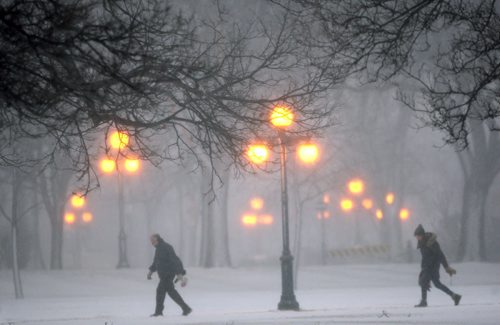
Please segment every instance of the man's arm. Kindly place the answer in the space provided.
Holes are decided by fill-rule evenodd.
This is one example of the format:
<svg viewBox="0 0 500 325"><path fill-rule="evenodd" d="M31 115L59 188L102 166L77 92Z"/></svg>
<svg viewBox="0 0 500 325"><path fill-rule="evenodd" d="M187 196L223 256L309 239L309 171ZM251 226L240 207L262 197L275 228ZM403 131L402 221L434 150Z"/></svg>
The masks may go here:
<svg viewBox="0 0 500 325"><path fill-rule="evenodd" d="M456 274L456 270L451 267L450 267L445 255L444 254L440 247L439 243L436 242L434 245L435 245L436 254L438 254L438 259L439 257L440 262L443 266L448 274L451 276L455 274Z"/></svg>

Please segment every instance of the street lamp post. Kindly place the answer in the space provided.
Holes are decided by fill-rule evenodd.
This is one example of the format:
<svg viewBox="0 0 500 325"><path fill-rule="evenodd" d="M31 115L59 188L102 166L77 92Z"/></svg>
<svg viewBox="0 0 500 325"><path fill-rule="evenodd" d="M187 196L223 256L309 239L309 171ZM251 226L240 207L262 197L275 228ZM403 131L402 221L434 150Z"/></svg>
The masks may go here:
<svg viewBox="0 0 500 325"><path fill-rule="evenodd" d="M126 243L127 237L125 231L124 201L124 197L123 178L120 171L117 172L118 194L118 201L119 223L119 234L118 238L119 258L117 268L130 268L127 255L127 241Z"/></svg>
<svg viewBox="0 0 500 325"><path fill-rule="evenodd" d="M283 252L280 259L281 263L282 281L282 293L280 301L278 305L278 310L299 310L299 304L296 299L294 292L293 281L293 257L290 250L289 243L289 227L288 204L287 179L287 149L283 137L283 135L280 131L279 136L280 158L281 186L282 223Z"/></svg>

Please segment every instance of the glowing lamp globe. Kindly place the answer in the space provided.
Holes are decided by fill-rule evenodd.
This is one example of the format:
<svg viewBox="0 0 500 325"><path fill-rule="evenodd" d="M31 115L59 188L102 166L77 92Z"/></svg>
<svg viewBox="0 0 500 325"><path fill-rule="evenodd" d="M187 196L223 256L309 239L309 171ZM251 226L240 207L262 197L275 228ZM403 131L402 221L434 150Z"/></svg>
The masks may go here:
<svg viewBox="0 0 500 325"><path fill-rule="evenodd" d="M362 180L358 179L353 179L355 180L351 180L348 184L348 188L351 193L357 195L362 194L364 191L364 184Z"/></svg>
<svg viewBox="0 0 500 325"><path fill-rule="evenodd" d="M271 113L270 118L271 123L276 127L280 128L284 128L288 127L292 125L294 121L294 115L292 110L286 106L279 105L281 106L276 106Z"/></svg>
<svg viewBox="0 0 500 325"><path fill-rule="evenodd" d="M125 162L125 170L131 173L137 172L140 166L140 163L138 159L126 159Z"/></svg>
<svg viewBox="0 0 500 325"><path fill-rule="evenodd" d="M269 152L267 146L263 144L254 144L256 145L251 145L249 146L247 151L247 155L250 160L251 161L256 164L262 164L267 161L269 156Z"/></svg>
<svg viewBox="0 0 500 325"><path fill-rule="evenodd" d="M342 210L346 212L350 212L354 207L354 202L350 199L342 199L340 203L340 206Z"/></svg>
<svg viewBox="0 0 500 325"><path fill-rule="evenodd" d="M101 170L105 173L112 173L116 168L116 164L114 160L110 159L103 159L102 161L101 159L100 166Z"/></svg>
<svg viewBox="0 0 500 325"><path fill-rule="evenodd" d="M297 149L298 156L301 161L306 164L311 164L317 161L319 154L319 150L316 144L306 143L308 144L303 144L299 145L298 150Z"/></svg>
<svg viewBox="0 0 500 325"><path fill-rule="evenodd" d="M110 146L114 149L124 149L129 143L129 135L123 132L116 131L111 134L111 135L109 139L109 142Z"/></svg>
<svg viewBox="0 0 500 325"><path fill-rule="evenodd" d="M78 194L73 194L71 197L71 205L75 208L80 208L84 206L85 204L85 197L82 196Z"/></svg>

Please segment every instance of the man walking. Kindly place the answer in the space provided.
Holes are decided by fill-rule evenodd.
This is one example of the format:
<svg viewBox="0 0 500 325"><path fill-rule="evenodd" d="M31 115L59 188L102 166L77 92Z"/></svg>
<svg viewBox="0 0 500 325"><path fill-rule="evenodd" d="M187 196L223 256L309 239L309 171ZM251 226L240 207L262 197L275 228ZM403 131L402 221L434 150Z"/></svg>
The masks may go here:
<svg viewBox="0 0 500 325"><path fill-rule="evenodd" d="M427 307L427 291L430 291L430 282L432 281L435 287L441 290L450 296L456 305L460 304L461 295L454 293L446 286L440 282L440 277L439 270L441 263L450 276L456 274L456 270L450 267L444 254L442 251L438 242L436 234L432 233L426 233L422 225L418 225L414 233L415 236L418 241L418 248L420 251L422 256L421 265L421 271L419 277L419 284L421 288L421 302L414 307Z"/></svg>
<svg viewBox="0 0 500 325"><path fill-rule="evenodd" d="M173 301L177 303L182 309L182 315L186 316L192 312L192 310L184 301L174 286L174 280L181 283L181 286L185 286L188 280L184 277L187 272L184 270L182 262L176 254L172 246L164 241L159 234L155 234L150 237L151 244L156 248L153 263L149 268L149 272L147 276L148 280L151 280L153 272L157 272L160 280L156 292L156 308L154 314L151 315L152 317L163 316L164 303L165 297L167 293Z"/></svg>

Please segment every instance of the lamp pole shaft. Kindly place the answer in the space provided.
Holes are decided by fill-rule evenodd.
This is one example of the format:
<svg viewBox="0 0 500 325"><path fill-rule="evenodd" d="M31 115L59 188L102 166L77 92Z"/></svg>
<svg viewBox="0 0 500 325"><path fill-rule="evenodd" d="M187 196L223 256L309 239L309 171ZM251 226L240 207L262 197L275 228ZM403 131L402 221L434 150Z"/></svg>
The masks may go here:
<svg viewBox="0 0 500 325"><path fill-rule="evenodd" d="M296 299L294 292L293 281L293 257L290 251L289 242L289 227L288 204L287 181L287 169L286 171L287 163L287 149L281 134L279 138L280 152L281 191L282 217L282 226L283 250L281 258L282 284L282 293L280 301L278 305L278 310L299 310L299 304Z"/></svg>
<svg viewBox="0 0 500 325"><path fill-rule="evenodd" d="M129 268L129 265L127 255L127 248L125 228L124 204L124 195L123 178L119 170L117 175L118 179L118 201L119 223L119 233L118 240L119 256L119 260L116 268Z"/></svg>

